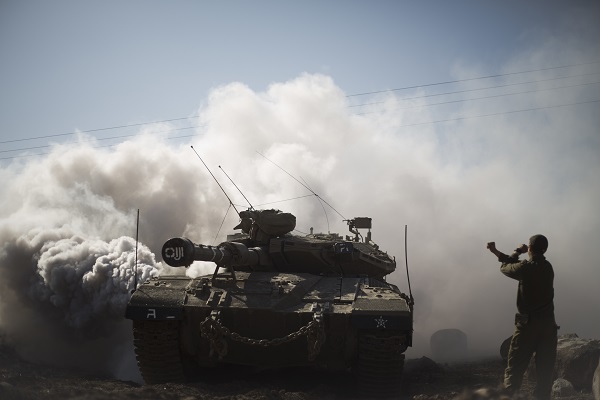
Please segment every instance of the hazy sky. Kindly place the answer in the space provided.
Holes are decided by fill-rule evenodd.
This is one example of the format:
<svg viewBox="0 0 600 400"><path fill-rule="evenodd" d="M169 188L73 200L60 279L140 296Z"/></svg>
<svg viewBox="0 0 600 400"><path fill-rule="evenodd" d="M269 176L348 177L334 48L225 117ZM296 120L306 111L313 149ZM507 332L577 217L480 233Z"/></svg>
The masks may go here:
<svg viewBox="0 0 600 400"><path fill-rule="evenodd" d="M330 75L346 95L453 80L457 66L469 65L476 77L480 71L496 73L507 72L505 62L517 53L526 52L549 36L559 36L573 28L564 18L600 20L599 6L596 1L512 1L492 2L470 1L437 2L387 1L305 1L299 2L249 1L25 1L1 0L0 5L0 132L0 141L33 137L188 116L204 103L211 88L238 81L257 91L265 90L269 84L293 79L303 72ZM21 143L30 146L45 144L46 141ZM24 147L3 145L2 150Z"/></svg>
<svg viewBox="0 0 600 400"><path fill-rule="evenodd" d="M0 327L32 354L41 354L31 327L44 320L57 350L88 348L99 331L112 348L128 345L129 328L122 324L122 311L133 280L131 239L136 209L140 208L143 278L161 271L160 246L169 237L183 235L207 244L221 241L238 220L230 211L220 231L228 206L225 198L188 145L193 144L241 208L246 203L218 169L220 164L255 206L266 203L297 215L299 231L346 231L340 215L327 208L327 220L319 203L313 198L271 204L311 193L256 152L262 153L305 182L345 217L372 216L374 241L400 260L404 259L404 225L408 225L411 283L416 300L414 357L429 353L429 335L441 328L464 329L474 354L496 354L502 340L511 335L517 284L500 274L497 261L484 247L492 239L507 253L536 233L549 237L548 259L555 265L557 318L562 333L575 332L584 337L600 338L600 303L600 268L596 250L600 237L600 5L597 1L409 2L302 2L0 1L0 246ZM403 264L388 279L407 291ZM88 360L90 364L116 363L93 353ZM75 336L82 341L80 348L66 339Z"/></svg>

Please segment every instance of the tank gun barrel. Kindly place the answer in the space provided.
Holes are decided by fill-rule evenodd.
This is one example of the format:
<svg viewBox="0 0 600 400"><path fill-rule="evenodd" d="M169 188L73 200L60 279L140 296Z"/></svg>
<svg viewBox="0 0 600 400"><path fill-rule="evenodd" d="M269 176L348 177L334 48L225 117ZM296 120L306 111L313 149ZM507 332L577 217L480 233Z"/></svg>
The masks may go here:
<svg viewBox="0 0 600 400"><path fill-rule="evenodd" d="M260 247L255 247L249 248L242 243L234 242L224 242L217 246L197 244L186 238L171 238L163 245L162 252L163 260L169 265L174 267L189 266L195 261L201 261L214 262L220 266L239 266L268 265L268 255L266 251Z"/></svg>

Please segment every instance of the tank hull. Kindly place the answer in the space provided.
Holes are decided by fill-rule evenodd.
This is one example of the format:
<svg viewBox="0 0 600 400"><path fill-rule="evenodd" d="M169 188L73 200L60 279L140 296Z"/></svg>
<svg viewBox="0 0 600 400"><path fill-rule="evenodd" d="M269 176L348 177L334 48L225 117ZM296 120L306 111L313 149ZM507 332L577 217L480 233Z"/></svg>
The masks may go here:
<svg viewBox="0 0 600 400"><path fill-rule="evenodd" d="M257 272L236 272L235 276L226 274L193 278L182 276L163 276L145 283L133 295L127 308L126 317L134 321L134 336L137 358L141 373L147 383L193 379L196 367L208 367L223 363L268 367L309 366L330 370L353 369L363 387L374 386L382 391L397 391L404 358L403 353L412 341L412 310L409 306L409 299L394 286L380 280L363 276L323 276L306 273ZM165 364L158 361L161 357L169 361Z"/></svg>

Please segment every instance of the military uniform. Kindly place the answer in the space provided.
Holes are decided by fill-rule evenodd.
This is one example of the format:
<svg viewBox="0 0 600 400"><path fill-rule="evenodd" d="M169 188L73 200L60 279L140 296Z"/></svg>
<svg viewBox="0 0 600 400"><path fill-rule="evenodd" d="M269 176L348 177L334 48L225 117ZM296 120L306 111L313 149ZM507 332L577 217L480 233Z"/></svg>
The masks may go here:
<svg viewBox="0 0 600 400"><path fill-rule="evenodd" d="M557 326L555 322L553 301L554 295L553 283L554 275L552 266L542 254L531 253L529 260L518 261L519 253L515 252L510 257L503 254L497 258L502 262L501 272L507 276L519 281L517 300L517 306L518 312L515 317L515 329L511 342L508 358L508 364L505 371L504 384L508 391L514 392L520 388L524 374L534 353L535 357L537 380L534 396L538 399L550 399L553 380L554 365L556 357L557 337Z"/></svg>

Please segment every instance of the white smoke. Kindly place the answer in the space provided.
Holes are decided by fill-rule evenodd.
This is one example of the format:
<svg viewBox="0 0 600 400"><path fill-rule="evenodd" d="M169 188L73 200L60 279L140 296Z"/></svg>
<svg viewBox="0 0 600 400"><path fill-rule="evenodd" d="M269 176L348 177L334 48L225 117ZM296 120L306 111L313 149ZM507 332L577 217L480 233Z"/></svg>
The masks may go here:
<svg viewBox="0 0 600 400"><path fill-rule="evenodd" d="M201 127L192 143L175 144L154 134L172 126L151 126L132 139L110 149L97 148L89 136L76 145L56 145L49 156L25 159L0 169L3 190L0 195L0 328L31 357L89 366L98 365L114 370L124 362L121 354L131 354L130 324L124 320L124 309L133 286L135 209L141 209L138 281L160 273L173 273L154 258L167 238L184 235L199 243L220 243L237 223L236 213L228 209L228 201L191 149L192 144L239 208L244 208L245 200L218 169L221 165L255 207L282 209L297 216L299 231L348 233L343 218L372 216L374 241L398 259L399 268L388 279L408 291L404 266L404 225L408 225L409 261L415 305L415 346L412 355L428 354L429 336L439 328L460 328L468 334L472 351L495 354L502 340L512 333L512 315L515 311L516 283L500 275L495 258L485 250L486 242L494 240L506 253L538 232L547 235L550 242L548 258L555 265L557 318L564 332L576 332L582 336L600 337L600 327L594 316L599 314L597 259L594 252L600 232L597 206L600 202L599 115L597 102L598 86L591 85L541 91L525 96L512 96L427 107L432 100L423 97L407 102L392 93L383 95L372 105L354 109L343 91L328 76L305 74L291 81L273 84L263 92L254 92L240 82L216 88L198 114ZM505 71L540 70L548 65L583 64L562 71L566 74L600 73L598 64L584 64L600 56L599 44L552 39L506 63ZM463 63L454 72L457 78L491 74ZM271 162L280 165L332 205L336 211L324 206L304 187ZM537 71L520 80L545 80L556 71ZM484 83L488 86L515 83L517 77L509 76ZM211 268L196 265L190 273L207 272ZM551 84L537 83L537 89L548 89ZM421 96L428 93L419 91L405 96ZM472 88L467 82L457 90Z"/></svg>
<svg viewBox="0 0 600 400"><path fill-rule="evenodd" d="M123 237L106 242L98 239L85 239L76 235L55 241L36 237L31 241L46 240L38 251L33 252L40 255L37 261L38 273L41 278L33 295L42 301L51 303L54 307L62 311L68 326L81 328L91 324L94 317L105 316L116 319L123 317L123 311L129 299L129 290L134 287L135 261L135 241L128 237ZM158 274L153 254L144 246L138 253L138 278L142 282ZM36 236L37 232L31 232ZM37 247L34 243L32 247Z"/></svg>

